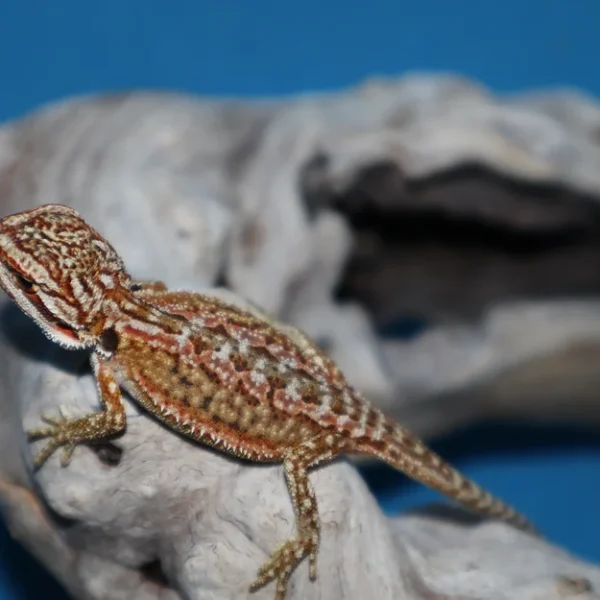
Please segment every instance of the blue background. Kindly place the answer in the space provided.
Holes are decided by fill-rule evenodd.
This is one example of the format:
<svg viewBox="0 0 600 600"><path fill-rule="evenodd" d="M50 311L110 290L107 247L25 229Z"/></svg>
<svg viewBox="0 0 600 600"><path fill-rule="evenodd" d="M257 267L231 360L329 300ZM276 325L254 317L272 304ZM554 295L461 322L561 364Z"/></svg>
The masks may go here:
<svg viewBox="0 0 600 600"><path fill-rule="evenodd" d="M255 96L333 89L351 85L372 75L397 75L409 70L455 71L479 80L499 92L570 84L600 95L597 42L600 5L597 0L420 0L412 4L399 0L307 0L300 2L249 0L180 1L108 0L94 3L82 0L4 0L0 2L0 119L12 118L44 103L74 94L128 88L167 88L207 94ZM436 447L470 475L532 516L548 536L580 555L600 562L598 507L600 503L600 438L594 432L504 425L478 427L441 441ZM38 595L35 579L41 576L21 549L8 542L5 534L0 547L0 598L32 598ZM366 473L386 510L393 513L438 497L385 469ZM45 598L60 598L46 581Z"/></svg>

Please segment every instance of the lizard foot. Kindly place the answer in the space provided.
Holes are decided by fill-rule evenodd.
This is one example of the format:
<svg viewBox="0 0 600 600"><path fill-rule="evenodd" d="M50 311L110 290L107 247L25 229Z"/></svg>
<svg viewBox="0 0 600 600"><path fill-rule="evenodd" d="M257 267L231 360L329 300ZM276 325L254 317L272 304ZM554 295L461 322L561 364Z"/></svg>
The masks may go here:
<svg viewBox="0 0 600 600"><path fill-rule="evenodd" d="M69 464L74 450L77 444L74 440L73 431L73 424L81 420L70 418L66 409L60 405L59 410L60 416L56 416L46 413L41 414L41 420L48 426L40 428L27 430L26 434L29 440L35 440L49 438L51 439L43 448L40 452L36 454L33 461L34 467L39 468L57 449L62 448L61 459L61 465L65 467Z"/></svg>
<svg viewBox="0 0 600 600"><path fill-rule="evenodd" d="M293 539L286 542L272 554L271 558L259 569L257 578L250 587L250 591L255 591L277 578L277 586L275 600L283 600L286 596L288 578L301 561L308 556L310 561L309 573L312 580L316 579L316 556L317 548L315 544L308 540L301 540Z"/></svg>
<svg viewBox="0 0 600 600"><path fill-rule="evenodd" d="M35 468L39 468L57 449L62 448L61 459L61 464L64 468L69 464L75 447L80 444L91 444L105 441L121 433L124 428L124 413L104 411L90 414L80 418L70 418L65 409L61 407L59 416L43 414L41 418L48 426L26 431L29 440L48 439L47 443L34 458L33 463Z"/></svg>

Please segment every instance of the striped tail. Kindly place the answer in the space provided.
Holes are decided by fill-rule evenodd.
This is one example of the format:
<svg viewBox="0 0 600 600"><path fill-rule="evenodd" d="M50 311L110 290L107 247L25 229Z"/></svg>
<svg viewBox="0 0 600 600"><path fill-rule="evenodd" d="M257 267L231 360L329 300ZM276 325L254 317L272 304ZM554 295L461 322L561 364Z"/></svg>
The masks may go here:
<svg viewBox="0 0 600 600"><path fill-rule="evenodd" d="M356 440L356 450L365 454L377 457L412 478L438 491L478 514L507 522L522 530L538 534L535 527L522 515L513 508L492 495L464 476L431 450L413 434L376 409L371 409L378 414L382 424L375 436L369 435Z"/></svg>

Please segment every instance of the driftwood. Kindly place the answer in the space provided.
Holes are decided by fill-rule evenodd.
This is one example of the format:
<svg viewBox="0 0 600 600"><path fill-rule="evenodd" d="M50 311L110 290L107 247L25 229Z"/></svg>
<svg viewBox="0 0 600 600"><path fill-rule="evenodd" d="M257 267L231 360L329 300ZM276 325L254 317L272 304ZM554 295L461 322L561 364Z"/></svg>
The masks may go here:
<svg viewBox="0 0 600 600"><path fill-rule="evenodd" d="M196 289L225 285L284 320L304 328L335 357L356 387L422 434L433 434L476 418L495 416L598 419L596 358L599 348L597 247L600 110L592 100L569 93L501 99L459 78L413 77L397 81L373 82L340 94L255 103L217 102L167 94L135 94L78 99L51 106L0 129L0 192L2 215L52 201L72 205L117 247L133 275ZM128 433L111 447L77 449L70 468L61 470L56 456L32 479L23 428L38 425L40 411L63 404L76 415L98 407L85 356L55 349L10 305L3 312L1 425L0 498L9 528L76 598L105 599L247 598L247 586L270 551L293 531L292 512L280 468L247 466L181 440L130 405ZM290 598L597 598L600 570L504 525L425 514L386 519L352 467L341 462L313 473L324 526L317 584L309 583L305 564L294 574ZM408 316L421 328L408 340L388 337ZM271 598L270 586L253 597Z"/></svg>

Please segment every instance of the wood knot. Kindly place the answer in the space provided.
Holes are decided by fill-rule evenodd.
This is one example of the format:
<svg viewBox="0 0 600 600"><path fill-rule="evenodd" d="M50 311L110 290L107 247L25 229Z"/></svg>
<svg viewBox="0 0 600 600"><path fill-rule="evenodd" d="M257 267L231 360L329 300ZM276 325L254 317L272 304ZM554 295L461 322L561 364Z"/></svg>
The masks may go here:
<svg viewBox="0 0 600 600"><path fill-rule="evenodd" d="M591 581L583 576L563 576L559 577L557 582L560 592L567 598L583 595L587 595L588 593L593 592L593 587Z"/></svg>

